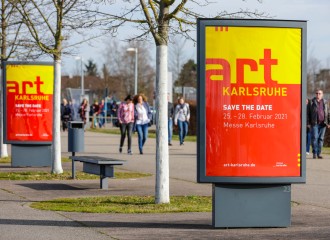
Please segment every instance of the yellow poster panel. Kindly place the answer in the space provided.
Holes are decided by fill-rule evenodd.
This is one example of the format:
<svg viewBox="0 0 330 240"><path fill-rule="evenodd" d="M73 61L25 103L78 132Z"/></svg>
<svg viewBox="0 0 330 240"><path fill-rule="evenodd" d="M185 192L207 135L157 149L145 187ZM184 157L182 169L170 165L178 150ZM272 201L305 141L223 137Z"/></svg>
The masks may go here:
<svg viewBox="0 0 330 240"><path fill-rule="evenodd" d="M233 84L243 81L244 84L265 84L273 82L276 84L301 84L301 29L295 28L249 27L206 27L206 59L218 59L216 62L209 61L206 66L206 70L222 70L226 72L226 75L220 74L212 74L211 80L226 80ZM219 65L219 58L224 60Z"/></svg>

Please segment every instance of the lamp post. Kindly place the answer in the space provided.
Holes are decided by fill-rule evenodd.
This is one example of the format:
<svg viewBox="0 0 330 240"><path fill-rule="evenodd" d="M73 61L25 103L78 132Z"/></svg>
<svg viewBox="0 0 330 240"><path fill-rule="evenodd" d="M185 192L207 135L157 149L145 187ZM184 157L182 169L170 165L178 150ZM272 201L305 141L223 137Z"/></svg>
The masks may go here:
<svg viewBox="0 0 330 240"><path fill-rule="evenodd" d="M81 62L81 97L83 100L85 92L84 89L84 80L83 65L83 57L79 57L79 56L74 59L82 61Z"/></svg>
<svg viewBox="0 0 330 240"><path fill-rule="evenodd" d="M135 71L134 86L134 95L137 95L137 86L138 70L138 48L128 48L127 51L130 52L135 52Z"/></svg>

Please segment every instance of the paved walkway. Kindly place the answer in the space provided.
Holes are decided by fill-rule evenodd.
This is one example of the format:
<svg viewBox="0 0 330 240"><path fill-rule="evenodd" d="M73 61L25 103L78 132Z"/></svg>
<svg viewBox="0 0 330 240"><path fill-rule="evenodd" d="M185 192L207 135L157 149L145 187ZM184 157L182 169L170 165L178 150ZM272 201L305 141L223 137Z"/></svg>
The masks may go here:
<svg viewBox="0 0 330 240"><path fill-rule="evenodd" d="M61 197L72 197L110 195L154 195L155 183L155 176L136 179L109 179L109 190L99 190L99 180L38 181L0 181L0 240L25 239L30 240L47 239L91 239L95 240L104 239L261 239L330 239L330 157L325 155L326 159L318 160L307 158L307 184L295 184L292 188L292 200L298 203L292 207L292 226L288 228L246 229L212 229L211 224L212 218L211 213L132 214L97 214L42 211L29 208L29 204L34 201L46 200ZM137 139L133 140L133 155L119 154L118 149L119 136L85 132L85 155L92 155L109 156L129 161L119 169L155 174L155 139L148 139L143 155L138 154ZM196 143L187 143L180 147L178 142L174 142L174 144L170 149L170 189L171 195L202 195L211 196L211 184L196 184ZM65 157L70 155L67 151L67 133L62 133L62 153ZM29 168L12 168L5 164L0 164L0 171L6 171L29 170ZM62 166L69 170L71 166L69 162ZM49 172L49 167L44 169Z"/></svg>

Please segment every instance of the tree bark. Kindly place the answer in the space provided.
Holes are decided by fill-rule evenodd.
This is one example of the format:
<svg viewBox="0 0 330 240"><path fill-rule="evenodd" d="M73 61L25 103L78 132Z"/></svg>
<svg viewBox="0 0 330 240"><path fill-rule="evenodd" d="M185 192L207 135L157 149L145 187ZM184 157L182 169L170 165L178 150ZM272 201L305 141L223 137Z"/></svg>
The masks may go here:
<svg viewBox="0 0 330 240"><path fill-rule="evenodd" d="M0 79L0 88L1 86L0 93L0 156L1 158L6 157L8 157L7 146L7 144L4 144L4 137L3 139L4 133L4 129L3 116L4 112L3 95L4 97L3 89L3 85L2 70L0 73L1 74ZM1 65L7 56L7 33L6 10L6 2L3 0L1 2L1 35L2 33L1 40Z"/></svg>
<svg viewBox="0 0 330 240"><path fill-rule="evenodd" d="M0 71L0 87L1 85L0 94L0 157L2 158L4 157L8 157L7 146L7 144L4 144L3 141L4 128L3 117L4 110L3 97L3 84L2 71Z"/></svg>
<svg viewBox="0 0 330 240"><path fill-rule="evenodd" d="M61 102L60 98L61 94L61 61L62 60L59 59L55 60L55 77L54 82L55 80L54 87L54 101L53 105L54 111L53 120L54 118L53 129L53 152L52 156L53 158L52 171L50 172L57 174L63 173L62 165L61 160L61 147L60 126L60 106Z"/></svg>
<svg viewBox="0 0 330 240"><path fill-rule="evenodd" d="M156 107L157 111L156 116L157 121L156 130L156 193L155 200L156 204L166 203L170 203L169 190L169 162L168 139L168 125L167 100L168 62L168 45L158 45L156 51Z"/></svg>

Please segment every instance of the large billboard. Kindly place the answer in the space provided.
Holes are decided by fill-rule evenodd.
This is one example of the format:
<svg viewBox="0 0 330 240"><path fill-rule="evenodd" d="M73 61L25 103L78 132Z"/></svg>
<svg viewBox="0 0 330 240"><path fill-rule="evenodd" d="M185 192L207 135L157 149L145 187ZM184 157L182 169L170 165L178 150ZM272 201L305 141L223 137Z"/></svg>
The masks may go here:
<svg viewBox="0 0 330 240"><path fill-rule="evenodd" d="M304 49L306 29L306 22L285 21L241 20L220 20L200 19L198 25L199 102L199 135L198 150L199 166L198 173L200 182L299 182L304 181L304 160L303 128L306 114L305 97Z"/></svg>
<svg viewBox="0 0 330 240"><path fill-rule="evenodd" d="M52 63L44 63L6 62L3 65L4 93L4 139L6 143L31 144L29 143L38 144L51 143L53 136L53 103L54 81L54 67Z"/></svg>

